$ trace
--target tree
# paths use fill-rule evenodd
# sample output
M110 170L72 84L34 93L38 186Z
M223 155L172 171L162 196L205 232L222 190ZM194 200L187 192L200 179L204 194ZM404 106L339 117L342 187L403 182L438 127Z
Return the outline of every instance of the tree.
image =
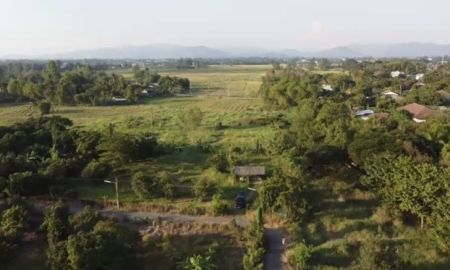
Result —
M19 241L22 237L26 229L28 221L28 212L23 206L17 205L13 205L2 213L1 217L0 226L0 234L7 239L12 242Z
M403 269L404 264L399 258L397 249L391 243L380 240L374 237L369 237L371 238L366 239L360 248L360 252L358 262L358 269L365 270L371 270L375 269L384 270L388 270Z
M409 157L401 156L397 158L388 154L384 154L375 156L367 161L365 166L366 174L363 178L363 183L374 190L388 207L413 214L420 218L420 227L424 227L425 218L429 217L437 200L445 190L445 171L434 164L426 163L416 163Z
M61 241L50 245L49 245L46 253L47 257L47 263L48 269L53 270L70 270L68 263L67 245L67 241Z
M7 87L7 91L8 95L9 95L14 98L20 97L22 93L21 86L19 80L15 79L16 78L11 78L8 83Z
M215 185L210 179L208 175L204 174L198 178L192 186L192 191L193 195L201 201L203 200L215 190Z
M78 212L73 215L69 218L69 222L74 231L78 232L82 231L84 232L88 232L92 230L98 222L104 220L104 218L96 211L95 211L90 207L85 207L82 212Z
M88 163L84 169L82 170L81 175L84 178L94 178L99 179L104 178L108 176L112 169L110 165L104 162L96 160L92 160L92 161Z
M262 217L258 214L258 219L253 220L246 232L246 252L243 258L243 268L246 270L263 270L264 242L264 231L263 222L261 221Z
M133 176L131 182L131 187L133 191L140 199L144 199L148 198L151 194L152 182L149 178L145 176L143 172L136 172ZM155 186L153 182L153 187Z
M37 104L38 108L42 115L46 115L50 113L51 107L51 103L46 101L42 101Z
M113 270L130 269L137 269L137 248L140 240L139 235L136 231L132 231L111 221L100 221L95 226L92 231L87 233L82 232L69 236L67 243L68 262L71 270L88 270L109 269Z
M47 233L47 240L49 245L53 245L66 238L69 233L69 224L68 220L69 214L68 209L60 203L56 203L48 208L45 213L43 222L40 228Z
M174 182L174 177L166 171L162 171L157 174L157 180L163 195L167 198L174 198L176 195L176 188Z
M227 203L223 200L223 196L222 192L219 192L212 196L212 211L214 215L223 215L228 213L229 209L229 207Z
M298 270L302 269L306 269L311 258L312 253L310 248L306 245L305 244L300 242L301 243L296 244L292 250L291 251L289 256L288 257L288 261L291 266Z

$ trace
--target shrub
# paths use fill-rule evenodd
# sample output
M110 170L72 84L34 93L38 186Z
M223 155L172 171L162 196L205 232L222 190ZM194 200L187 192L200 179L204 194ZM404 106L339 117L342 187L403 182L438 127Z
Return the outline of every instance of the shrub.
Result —
M13 242L20 240L27 226L28 218L28 211L22 206L14 205L2 213L0 225L0 231L3 236Z
M133 191L140 199L144 199L150 196L150 186L148 182L148 178L141 172L138 172L133 175L131 182L131 187Z
M217 193L212 197L212 211L214 215L224 215L228 213L230 209L229 205L224 201L223 200L223 196L221 192Z
M399 258L397 249L392 245L394 244L384 241L382 241L376 238L370 237L364 242L360 248L360 252L358 262L359 269L366 270L378 269L382 270L397 269L402 269L402 263Z
M214 191L215 187L215 185L206 174L202 174L193 185L192 188L192 192L194 196L200 200L203 200Z
M166 171L161 171L163 172L158 173L157 177L158 179L158 183L160 187L162 194L167 198L174 198L176 195L176 188L174 184L174 177Z
M303 243L297 243L291 251L289 256L288 259L289 264L296 269L306 269L308 265L308 263L311 257L311 249Z
M37 104L38 108L42 115L45 115L50 113L51 107L51 103L47 101L42 101Z
M111 166L109 164L96 160L94 160L89 163L86 166L81 173L82 178L103 178L107 177L111 170Z

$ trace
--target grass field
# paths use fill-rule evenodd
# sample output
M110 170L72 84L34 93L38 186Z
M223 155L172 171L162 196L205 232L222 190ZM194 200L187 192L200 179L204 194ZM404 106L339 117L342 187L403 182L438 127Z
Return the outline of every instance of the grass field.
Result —
M262 77L271 66L227 66L223 65L191 70L163 70L163 74L190 78L192 86L192 96L148 99L136 105L95 107L87 106L63 106L55 108L53 114L71 119L75 126L85 129L103 131L112 122L117 131L129 133L149 132L157 135L160 144L182 147L181 152L168 153L158 158L134 163L127 166L128 172L121 177L121 197L124 202L135 202L136 198L129 185L130 175L136 171L142 171L151 176L162 170L168 171L176 176L180 184L185 185L190 183L209 167L210 155L195 145L205 144L211 147L226 149L235 146L245 149L254 147L257 141L262 141L271 134L271 128L267 125L248 124L256 119L268 116L274 113L266 110L262 101L257 95ZM38 111L28 104L19 105L0 105L0 125L9 125L13 123L23 121L29 117L39 117ZM82 199L104 200L114 198L114 191L110 185L76 184L76 188ZM193 107L198 107L203 113L203 119L200 127L195 130L186 132L180 124L180 117ZM225 177L219 185L225 192L227 197L231 202L237 192L246 186ZM271 160L264 156L250 154L243 157L249 163L264 163ZM182 206L192 202L182 197L171 203ZM114 70L129 77L131 70ZM151 203L167 204L167 200L155 199ZM220 124L221 128L215 128Z

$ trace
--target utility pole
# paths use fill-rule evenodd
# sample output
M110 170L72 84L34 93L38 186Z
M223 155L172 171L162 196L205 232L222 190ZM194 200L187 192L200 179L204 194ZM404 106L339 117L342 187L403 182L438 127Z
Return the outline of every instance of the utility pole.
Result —
M120 209L119 196L118 183L118 179L116 176L115 181L116 197L116 203L117 209Z
M116 199L116 205L117 209L120 209L119 194L118 177L115 177L115 181L113 182L109 180L104 180L105 183L113 184L115 185Z

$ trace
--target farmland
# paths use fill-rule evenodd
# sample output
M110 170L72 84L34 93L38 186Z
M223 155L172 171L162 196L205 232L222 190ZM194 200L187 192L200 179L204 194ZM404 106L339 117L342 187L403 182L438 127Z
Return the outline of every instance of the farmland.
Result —
M263 103L257 94L262 77L270 66L214 66L206 69L175 71L164 70L165 74L189 78L192 86L192 96L147 99L136 105L112 106L62 106L55 108L53 115L58 115L72 120L75 126L84 129L105 132L109 124L113 124L116 130L130 134L147 133L155 134L161 144L181 147L179 152L170 152L158 158L129 164L120 176L121 183L120 188L121 198L124 203L137 201L128 183L134 171L142 171L150 175L165 170L175 174L180 184L186 186L209 167L209 154L196 147L188 146L205 144L215 148L226 149L236 146L243 148L253 148L256 142L266 140L271 133L270 125L258 124L257 120L275 114L266 110ZM6 125L25 120L29 117L39 117L39 112L31 104L3 105L0 109L0 124ZM114 197L114 190L109 185L88 184L75 186L82 199L103 201L105 198L111 201ZM203 112L202 124L195 130L187 132L180 125L180 116L195 107ZM231 178L222 176L223 180L219 185L228 190L227 197L231 202L237 192L244 187ZM247 162L266 162L269 160L263 156L246 155ZM181 207L192 204L191 200L181 198L172 203ZM167 204L163 198L150 201L157 204ZM118 72L126 76L130 70L123 70ZM218 124L226 128L217 128Z

